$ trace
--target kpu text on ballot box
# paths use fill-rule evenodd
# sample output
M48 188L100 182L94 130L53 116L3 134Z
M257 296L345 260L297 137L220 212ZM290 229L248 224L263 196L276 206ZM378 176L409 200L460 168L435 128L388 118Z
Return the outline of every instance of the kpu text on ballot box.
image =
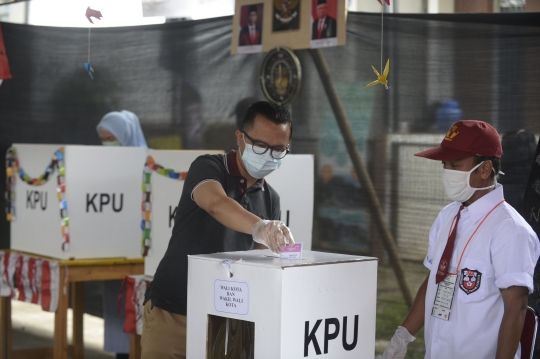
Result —
M6 211L11 222L11 249L57 258L74 258L141 257L141 178L146 156L146 149L133 147L14 144L6 156L6 169L9 181L8 185Z
M260 359L335 358L373 359L374 354L376 309L377 258L304 251L301 260L279 259L268 250L249 251L188 256L187 358L209 358L242 357Z

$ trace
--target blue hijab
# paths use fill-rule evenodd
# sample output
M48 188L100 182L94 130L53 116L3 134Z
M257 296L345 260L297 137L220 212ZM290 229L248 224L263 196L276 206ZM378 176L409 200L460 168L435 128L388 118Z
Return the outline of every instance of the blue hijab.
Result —
M104 129L114 135L118 140L122 146L128 146L143 147L147 148L147 144L144 137L138 118L135 114L129 111L123 110L120 112L110 112L103 117L97 126L98 136L100 129Z

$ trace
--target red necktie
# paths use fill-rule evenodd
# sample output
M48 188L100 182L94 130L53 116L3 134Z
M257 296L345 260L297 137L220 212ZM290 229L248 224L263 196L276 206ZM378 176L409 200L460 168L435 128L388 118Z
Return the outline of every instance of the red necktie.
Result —
M318 39L322 38L321 37L322 31L324 24L324 23L321 18L321 20L319 20L318 33Z
M464 207L460 205L460 208L457 214L454 226L450 235L448 238L447 243L442 255L437 269L436 278L436 285L440 282L445 279L448 274L449 267L454 247L457 231L458 224L460 219L460 213Z

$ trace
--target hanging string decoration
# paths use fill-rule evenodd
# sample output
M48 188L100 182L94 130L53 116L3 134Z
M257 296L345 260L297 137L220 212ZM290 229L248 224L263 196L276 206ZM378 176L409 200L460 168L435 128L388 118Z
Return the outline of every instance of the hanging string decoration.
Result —
M371 65L372 69L377 76L377 80L370 83L363 87L365 88L373 86L380 84L384 85L386 89L389 89L387 77L388 77L390 66L390 59L388 59L385 66L383 71L383 43L384 25L383 27L384 21L384 6L385 6L381 0L378 0L382 7L381 8L381 48L380 52L381 58L381 64L382 76L373 65ZM390 0L385 0L386 4L390 7Z
M93 78L93 73L94 71L91 65L90 60L90 55L91 33L91 29L89 26L88 31L88 58L87 62L84 63L84 66L89 75L92 80ZM85 15L89 22L93 24L91 17L93 17L99 20L101 20L102 15L100 11L92 9L89 6L86 11Z
M151 180L152 172L156 172L158 174L171 179L184 181L188 172L176 172L171 169L167 169L160 165L155 163L154 157L148 155L143 172L143 178L142 185L143 199L141 207L142 211L142 219L141 223L142 237L142 256L147 256L151 246L151 211L152 207L151 202Z
M59 203L61 222L61 231L63 239L62 250L66 252L69 251L70 236L69 235L69 219L67 209L67 201L65 197L65 192L66 188L65 181L65 176L64 147L60 148L54 153L50 163L46 168L44 173L35 178L29 176L20 165L17 155L16 148L12 147L6 151L6 190L5 195L6 205L5 209L7 222L16 220L15 195L15 187L17 174L22 181L32 186L40 186L47 183L51 175L58 169L57 184L57 196Z

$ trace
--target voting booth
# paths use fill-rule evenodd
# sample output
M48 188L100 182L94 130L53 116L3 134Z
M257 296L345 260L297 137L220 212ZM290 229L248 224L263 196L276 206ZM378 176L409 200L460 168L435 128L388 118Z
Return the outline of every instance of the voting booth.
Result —
M314 167L312 155L288 155L284 160L281 167L265 178L280 196L281 218L292 230L295 240L303 243L303 249L311 249L313 218L313 208L314 180L313 173ZM152 170L151 209L151 247L145 260L145 274L153 277L159 263L165 254L171 235L174 224L174 215L182 192L184 181L180 180L173 180L165 175L160 175ZM154 163L166 168L172 168L181 175L186 174L193 160L203 154L223 153L218 151L174 151L152 150L148 154L154 159Z
M283 160L281 167L277 170L273 172L264 179L277 191L280 196L281 220L292 230L295 241L303 243L303 248L307 250L311 250L312 242L313 214L314 198L314 160L313 155L292 155L288 154Z
M133 147L78 146L14 144L6 158L8 181L7 201L6 211L11 222L11 249L57 258L76 258L141 257L140 243L141 232L140 225L141 181L140 177L145 161L146 149Z
M152 241L145 259L145 274L153 276L166 251L171 235L176 211L182 192L185 178L193 161L198 157L205 154L216 154L223 153L223 151L189 151L167 150L148 150L146 168L143 181L151 184L149 199L143 198L143 222L141 226L150 228L143 228L143 236L149 236ZM153 165L149 167L149 159ZM146 221L148 215L149 221Z
M257 359L338 358L372 359L374 354L376 309L377 258L304 251L301 260L279 259L268 250L249 251L188 256L187 357L211 359L225 357L250 357Z

